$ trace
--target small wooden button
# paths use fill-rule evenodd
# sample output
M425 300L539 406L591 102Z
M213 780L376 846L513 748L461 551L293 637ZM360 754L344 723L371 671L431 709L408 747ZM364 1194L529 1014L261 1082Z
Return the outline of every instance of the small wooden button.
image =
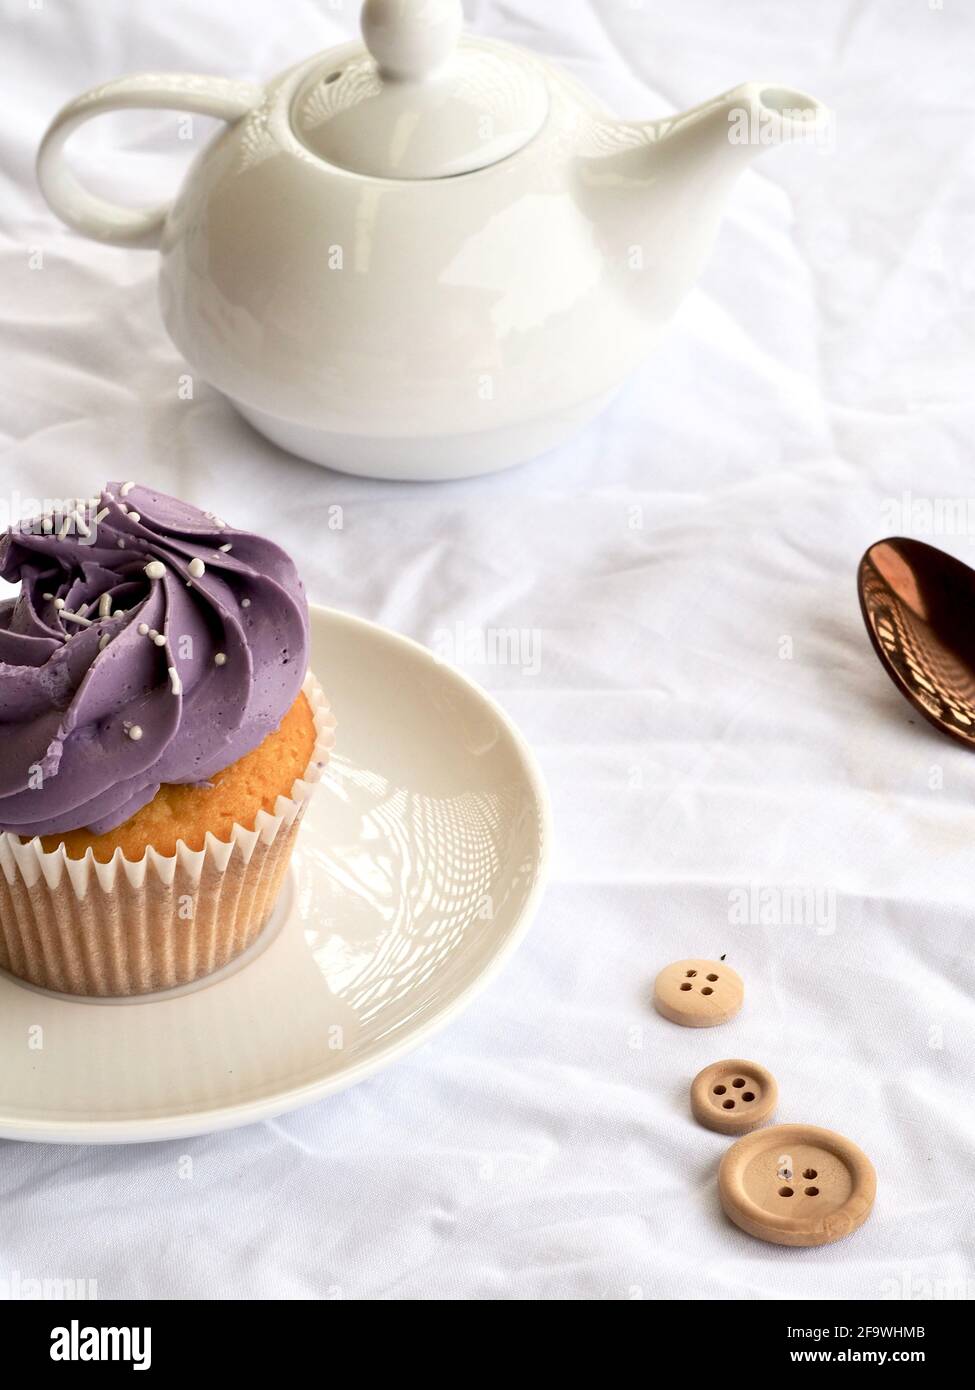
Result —
M761 1124L773 1115L778 1099L778 1087L774 1077L764 1066L741 1058L716 1062L705 1068L693 1080L690 1093L692 1114L698 1122L708 1128L724 1134L742 1134Z
M738 1012L743 1001L744 985L737 973L724 963L697 959L690 959L673 963L664 968L657 977L654 986L654 1005L665 1018L684 1026L707 1027L726 1022Z
M857 1146L839 1134L823 1128L799 1124L767 1127L739 1139L725 1154L718 1173L719 1194L724 1211L735 1224L754 1237L776 1244L805 1247L821 1245L840 1239L858 1228L871 1212L876 1192L876 1175L870 1160Z

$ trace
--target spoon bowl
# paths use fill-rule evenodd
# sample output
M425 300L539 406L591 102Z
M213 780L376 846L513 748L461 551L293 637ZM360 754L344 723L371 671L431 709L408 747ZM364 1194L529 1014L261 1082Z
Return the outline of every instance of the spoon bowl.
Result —
M975 571L961 561L922 541L893 536L869 547L860 562L857 579L861 611L876 654L896 687L915 709L943 733L975 751Z

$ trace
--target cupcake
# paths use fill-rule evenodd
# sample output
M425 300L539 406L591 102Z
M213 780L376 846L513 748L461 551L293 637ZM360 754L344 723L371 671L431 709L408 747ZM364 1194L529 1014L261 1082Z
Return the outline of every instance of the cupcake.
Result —
M278 896L305 804L327 760L333 725L325 698L308 669L308 613L304 590L291 559L274 544L146 487L109 483L100 496L59 506L0 535L0 576L21 585L19 596L0 605L0 967L35 985L77 995L127 996L169 988L204 977L246 951L266 925Z

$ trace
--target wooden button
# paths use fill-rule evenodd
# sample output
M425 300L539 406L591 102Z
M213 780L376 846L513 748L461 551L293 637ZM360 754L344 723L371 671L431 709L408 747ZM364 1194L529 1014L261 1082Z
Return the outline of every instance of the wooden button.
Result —
M774 1076L759 1064L740 1058L716 1062L705 1068L693 1080L690 1095L692 1113L698 1122L708 1128L724 1134L741 1134L761 1124L773 1115L778 1099L778 1088Z
M654 988L654 1005L664 1017L683 1026L706 1027L726 1022L738 1012L743 1001L744 985L738 974L723 962L695 959L676 962L664 968L657 977Z
M761 1129L738 1140L726 1153L719 1168L718 1183L721 1203L727 1216L749 1235L773 1243L791 1246L817 1246L840 1239L859 1227L872 1210L876 1188L876 1175L869 1158L852 1142L831 1130L805 1125L782 1125Z

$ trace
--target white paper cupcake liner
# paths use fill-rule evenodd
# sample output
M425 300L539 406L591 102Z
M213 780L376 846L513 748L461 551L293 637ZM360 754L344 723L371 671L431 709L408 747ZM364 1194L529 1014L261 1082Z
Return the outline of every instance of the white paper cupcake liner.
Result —
M259 809L252 830L235 824L227 841L208 833L203 850L193 851L181 842L169 857L149 847L142 858L133 862L118 849L109 863L97 863L90 848L82 859L70 859L63 846L48 853L37 838L23 843L19 836L0 831L0 967L35 985L70 994L89 996L130 996L162 990L195 981L220 968L248 948L266 924L276 901L305 807L323 773L334 741L335 722L321 687L309 671L303 687L315 720L316 742L308 768L294 783L289 797L278 796L273 815Z

